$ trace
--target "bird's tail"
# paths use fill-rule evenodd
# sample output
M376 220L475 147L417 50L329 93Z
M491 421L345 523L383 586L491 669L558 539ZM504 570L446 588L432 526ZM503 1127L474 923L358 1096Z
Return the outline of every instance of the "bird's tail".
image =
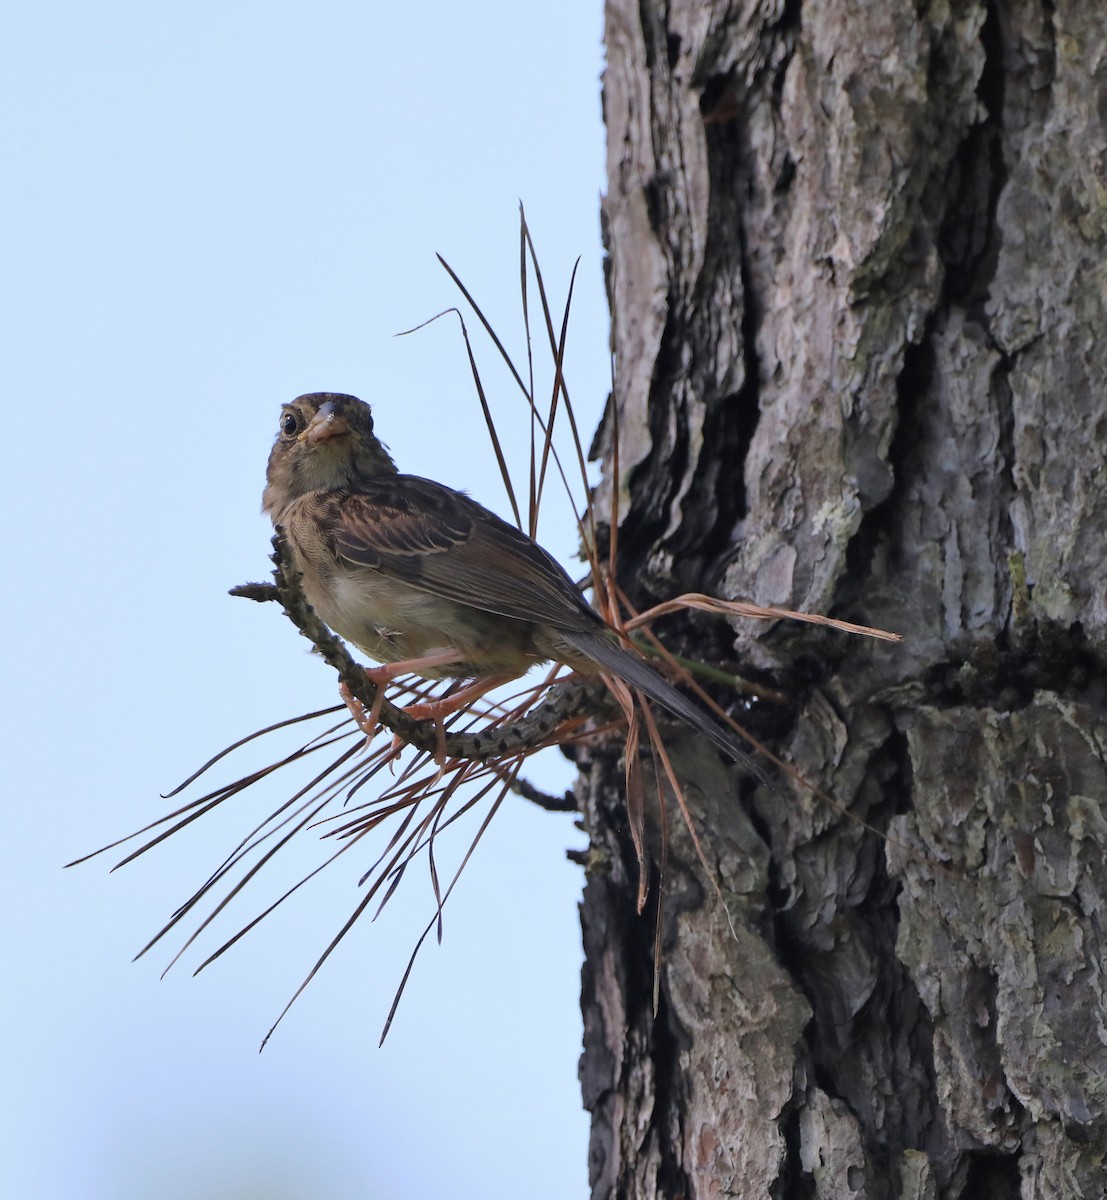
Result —
M748 769L767 787L772 787L764 772L751 758L736 737L670 684L649 665L603 635L585 632L559 630L559 638L603 669L617 676L705 735L732 760Z

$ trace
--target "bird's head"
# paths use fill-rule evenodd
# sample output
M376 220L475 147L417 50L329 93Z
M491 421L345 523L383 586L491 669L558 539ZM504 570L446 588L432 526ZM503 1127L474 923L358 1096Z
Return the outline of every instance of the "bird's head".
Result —
M277 436L269 458L263 508L277 521L290 503L309 492L356 487L359 482L382 475L396 473L396 467L386 449L374 434L372 413L369 406L354 396L334 393L313 393L300 396L282 407Z

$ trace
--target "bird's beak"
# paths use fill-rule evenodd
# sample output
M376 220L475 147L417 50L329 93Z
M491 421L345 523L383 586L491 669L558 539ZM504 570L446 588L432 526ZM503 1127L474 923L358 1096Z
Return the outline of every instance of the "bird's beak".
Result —
M320 408L301 435L300 440L310 445L314 445L336 437L344 436L350 433L350 426L332 402L325 402Z

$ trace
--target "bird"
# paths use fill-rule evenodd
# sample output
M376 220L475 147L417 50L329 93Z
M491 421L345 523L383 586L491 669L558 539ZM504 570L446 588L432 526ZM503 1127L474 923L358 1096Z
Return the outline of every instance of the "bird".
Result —
M617 635L556 560L534 540L462 492L430 479L400 473L384 444L375 435L372 408L352 394L311 392L283 405L268 464L262 507L286 540L308 602L328 628L384 666L366 672L377 684L410 672L429 678L469 679L485 687L520 676L536 664L554 660L588 676L604 672L617 677L708 738L721 751L767 784L766 778L735 737L618 640Z

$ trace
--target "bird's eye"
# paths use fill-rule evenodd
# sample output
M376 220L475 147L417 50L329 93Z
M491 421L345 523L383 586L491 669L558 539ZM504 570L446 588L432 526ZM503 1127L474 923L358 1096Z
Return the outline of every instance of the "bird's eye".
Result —
M292 412L285 412L282 416L280 422L280 431L283 436L290 437L297 433L300 423L296 414Z

